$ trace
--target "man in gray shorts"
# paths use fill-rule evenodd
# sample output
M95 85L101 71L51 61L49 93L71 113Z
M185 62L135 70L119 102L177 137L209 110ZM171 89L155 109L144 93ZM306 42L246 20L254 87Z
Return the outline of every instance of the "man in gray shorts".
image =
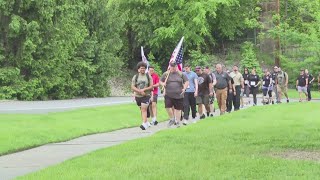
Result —
M204 73L203 72L200 66L197 66L195 70L197 75L198 75L198 95L196 98L196 102L198 106L199 116L200 114L200 119L204 119L206 116L204 113L203 105L204 105L207 113L207 116L209 116L210 110L209 101L209 97L212 97L213 95L213 87L210 76L208 74Z
M164 73L161 78L160 80L160 84L165 87L165 92L164 96L165 100L165 107L169 116L170 120L168 124L169 127L175 123L179 126L179 122L181 118L181 110L183 110L183 100L185 91L188 87L189 83L187 76L182 73L182 72L178 70L177 65L174 61L173 63L170 63L170 70ZM173 111L172 107L173 109L174 107L174 113ZM174 119L176 119L176 123Z
M296 82L296 86L299 93L300 98L299 102L302 102L302 93L304 93L306 97L306 100L308 100L307 88L308 86L308 78L306 74L305 74L303 69L301 69L300 74L297 79Z

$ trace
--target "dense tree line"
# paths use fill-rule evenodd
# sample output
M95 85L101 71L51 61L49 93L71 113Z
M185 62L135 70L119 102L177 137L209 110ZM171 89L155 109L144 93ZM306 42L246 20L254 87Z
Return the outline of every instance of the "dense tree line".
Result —
M132 68L140 59L140 46L144 46L146 54L161 66L165 66L172 51L180 38L185 35L184 49L186 60L194 54L213 55L226 41L230 42L261 26L259 22L260 0L170 0L97 0L93 1L85 0L74 1L70 0L0 0L0 98L29 100L42 99L61 99L77 97L103 97L110 94L107 79L120 74L121 68ZM319 2L308 0L288 0L291 5L282 11L286 11L288 16L280 15L283 20L280 27L271 30L265 35L275 37L280 34L283 43L294 45L299 44L304 47L301 52L314 58L307 57L306 62L319 63L319 55ZM285 65L289 66L290 59L284 52L283 57ZM295 11L296 7L301 11Z

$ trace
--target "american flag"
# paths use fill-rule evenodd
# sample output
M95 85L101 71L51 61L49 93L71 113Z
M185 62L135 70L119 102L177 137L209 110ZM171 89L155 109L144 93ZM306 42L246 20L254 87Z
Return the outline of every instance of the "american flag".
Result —
M182 45L184 38L183 36L173 52L170 59L169 64L169 66L171 62L176 62L177 65L179 70L182 71L183 65L183 49Z
M144 54L144 51L142 45L141 47L141 53L142 61L146 63L147 65L146 74L148 72L149 64L149 62Z

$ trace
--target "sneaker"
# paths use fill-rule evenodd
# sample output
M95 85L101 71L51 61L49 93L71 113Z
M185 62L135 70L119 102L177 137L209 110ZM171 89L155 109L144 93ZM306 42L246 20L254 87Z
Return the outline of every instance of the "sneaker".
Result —
M144 126L142 125L139 127L143 130L146 130Z
M253 105L254 106L256 106L255 102Z
M154 121L153 124L155 127L158 123L158 121Z
M289 103L289 99L287 99L287 103Z
M192 123L196 124L194 123L197 123L197 121L198 120L194 119L193 118Z
M211 113L210 116L211 117L215 116Z
M170 121L169 119L168 126L168 127L173 126L171 125L175 124L175 120L173 119L172 119Z
M211 112L207 112L207 117L209 117L210 113Z
M187 125L188 124L187 120L184 119L182 124L185 125Z
M178 128L180 127L180 123L178 122L176 122L177 129Z
M243 106L242 104L240 108L244 108L244 104Z
M274 101L272 101L272 104L274 104Z
M147 126L150 127L151 127L151 123L149 122L147 122Z
M205 119L206 115L205 117L205 114L202 114L200 117L200 119Z

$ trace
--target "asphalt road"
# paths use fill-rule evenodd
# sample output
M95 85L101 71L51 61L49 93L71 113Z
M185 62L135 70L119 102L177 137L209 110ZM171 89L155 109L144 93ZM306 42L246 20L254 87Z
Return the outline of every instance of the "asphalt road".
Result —
M79 99L63 100L41 101L0 101L0 113L5 114L18 114L16 113L25 114L34 114L41 113L58 112L72 110L80 108L84 108L101 106L121 104L129 103L133 103L133 97L109 97L105 98L93 98Z

